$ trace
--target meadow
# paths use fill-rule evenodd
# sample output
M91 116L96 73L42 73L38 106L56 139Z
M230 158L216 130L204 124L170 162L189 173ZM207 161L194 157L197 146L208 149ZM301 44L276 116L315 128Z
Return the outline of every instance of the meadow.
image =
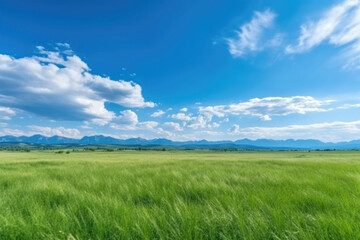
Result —
M0 239L198 239L360 239L360 152L223 152L201 151L117 151L112 152L98 151L90 152L82 151L58 154L53 151L10 152L0 150Z

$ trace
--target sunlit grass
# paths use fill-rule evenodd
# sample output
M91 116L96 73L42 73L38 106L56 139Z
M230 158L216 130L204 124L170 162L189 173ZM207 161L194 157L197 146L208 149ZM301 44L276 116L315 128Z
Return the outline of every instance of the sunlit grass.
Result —
M72 152L68 154L56 154L52 152L32 152L28 153L0 152L0 239L261 239L360 239L360 152L267 152L233 153L182 151L166 152L149 152L122 151L120 152Z

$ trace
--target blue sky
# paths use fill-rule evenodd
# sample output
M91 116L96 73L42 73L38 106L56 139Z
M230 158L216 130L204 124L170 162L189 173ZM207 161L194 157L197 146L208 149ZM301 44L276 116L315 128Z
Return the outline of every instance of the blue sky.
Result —
M141 137L146 138L165 138L182 141L199 139L216 140L257 139L261 138L284 139L318 139L324 141L347 141L360 138L360 56L360 0L324 1L231 1L210 0L206 1L86 1L46 1L2 0L0 5L0 135L23 135L42 134L48 136L56 135L78 138L87 135L107 135L119 138Z

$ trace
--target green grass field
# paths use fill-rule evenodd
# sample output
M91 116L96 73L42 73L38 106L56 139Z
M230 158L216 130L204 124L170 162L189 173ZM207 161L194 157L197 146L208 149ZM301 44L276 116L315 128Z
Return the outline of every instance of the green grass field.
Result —
M178 151L156 152L147 151L89 152L72 152L68 154L56 154L50 151L23 153L2 151L0 155L0 239L182 239L360 239L360 152L214 152Z

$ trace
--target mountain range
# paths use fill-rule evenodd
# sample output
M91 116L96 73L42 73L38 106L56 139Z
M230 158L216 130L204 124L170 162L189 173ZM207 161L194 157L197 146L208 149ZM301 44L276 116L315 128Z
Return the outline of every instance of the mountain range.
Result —
M0 143L23 143L49 145L69 144L90 145L107 145L140 146L159 146L178 147L190 149L310 149L336 149L340 150L353 149L360 149L360 140L356 140L348 142L341 142L335 143L309 139L307 140L296 140L292 139L284 140L260 139L257 140L243 139L235 141L209 141L205 140L180 142L161 138L159 139L151 139L149 140L141 138L119 139L107 136L100 135L92 136L86 136L80 139L68 138L60 136L55 136L49 137L41 135L23 136L16 137L16 136L7 135L7 136L0 136Z

